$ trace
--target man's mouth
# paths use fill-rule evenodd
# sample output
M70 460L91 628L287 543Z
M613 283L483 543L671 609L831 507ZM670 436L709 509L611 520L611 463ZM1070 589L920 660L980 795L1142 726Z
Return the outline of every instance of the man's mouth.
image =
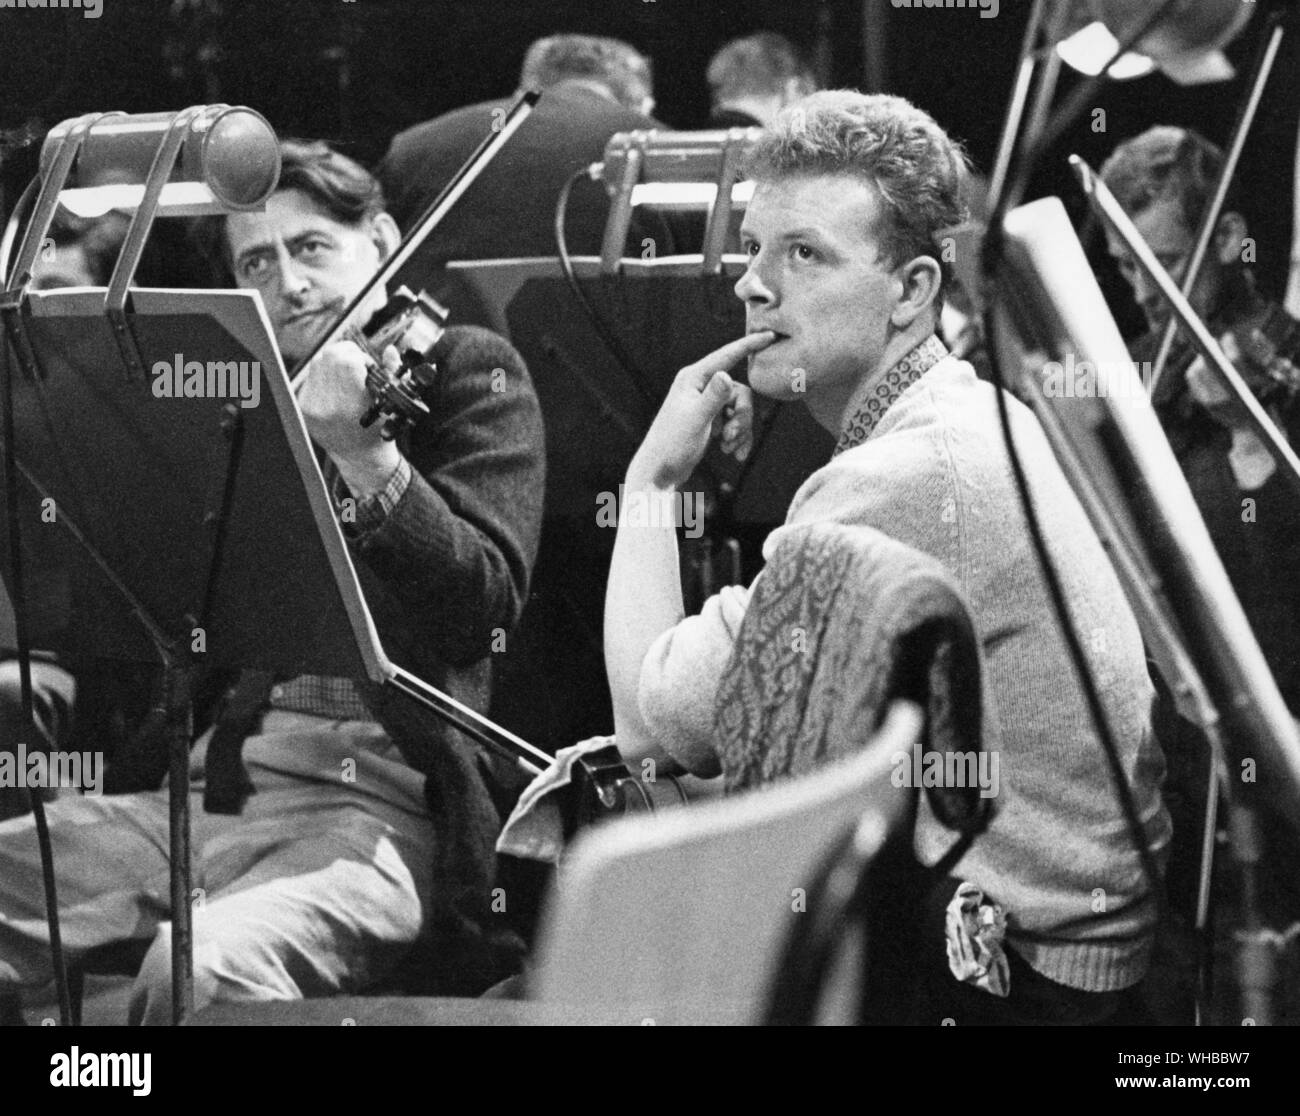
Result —
M327 317L331 319L336 318L342 309L343 305L341 301L335 301L320 307L299 310L281 319L281 328L313 324Z

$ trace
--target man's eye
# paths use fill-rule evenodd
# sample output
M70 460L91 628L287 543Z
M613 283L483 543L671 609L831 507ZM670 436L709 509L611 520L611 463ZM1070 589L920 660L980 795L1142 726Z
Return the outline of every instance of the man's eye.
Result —
M327 242L322 239L312 239L304 242L301 246L298 254L309 259L319 258L328 250L329 246Z
M759 247L756 241L747 241L742 244L742 249L745 254L751 258L757 254Z
M240 268L243 278L250 280L255 280L265 275L269 264L268 258L264 256L257 256L245 260Z
M811 246L801 243L796 243L792 248L792 253L797 259L804 260L811 260L816 258L816 252Z

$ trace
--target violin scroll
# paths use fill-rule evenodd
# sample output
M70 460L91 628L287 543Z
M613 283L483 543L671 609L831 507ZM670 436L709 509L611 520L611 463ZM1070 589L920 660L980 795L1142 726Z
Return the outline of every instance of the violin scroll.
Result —
M359 421L365 428L382 418L381 434L387 440L392 440L406 427L430 413L420 394L435 385L437 380L436 350L444 334L449 315L448 310L422 290L417 296L404 285L397 289L384 307L373 316L359 336L352 336L368 356L367 386L372 402ZM381 355L390 345L398 351L400 364L391 372L382 365Z

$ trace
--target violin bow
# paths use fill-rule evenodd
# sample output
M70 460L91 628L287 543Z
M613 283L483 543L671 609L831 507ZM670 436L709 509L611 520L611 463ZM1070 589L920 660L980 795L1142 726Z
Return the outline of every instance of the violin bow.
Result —
M305 379L306 369L324 347L342 337L351 316L377 286L386 283L417 250L525 120L540 98L540 91L528 90L519 97L498 122L494 121L492 129L412 227L396 249L345 307L329 330L295 368L291 378L291 387L297 394Z

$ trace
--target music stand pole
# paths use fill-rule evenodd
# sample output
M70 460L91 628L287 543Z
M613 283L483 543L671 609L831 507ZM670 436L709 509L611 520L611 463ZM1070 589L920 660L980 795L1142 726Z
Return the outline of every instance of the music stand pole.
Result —
M1282 699L1145 392L1131 387L1131 360L1059 199L1032 202L1008 215L1003 238L1003 265L999 273L1001 304L1031 351L1078 354L1096 370L1096 390L1054 392L1046 384L1033 386L1056 413L1101 500L1123 526L1118 534L1135 542L1152 590L1157 592L1226 729L1223 739L1238 759L1260 767L1258 780L1243 770L1243 782L1256 782L1292 825L1300 825L1300 734ZM1268 1019L1266 995L1256 1002L1256 1023ZM1236 787L1232 806L1249 795L1249 788ZM1241 854L1238 858L1249 876L1250 858Z

